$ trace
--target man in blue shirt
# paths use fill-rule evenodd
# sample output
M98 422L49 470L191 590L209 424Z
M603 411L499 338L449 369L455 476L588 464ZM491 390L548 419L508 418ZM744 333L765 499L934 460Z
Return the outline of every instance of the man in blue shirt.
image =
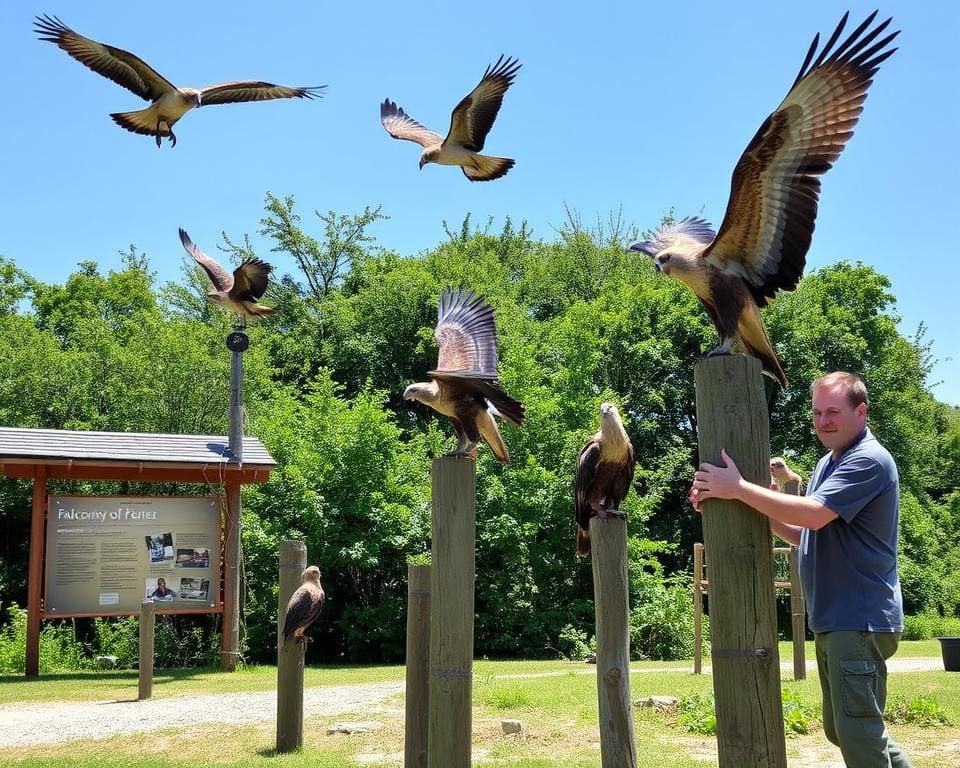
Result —
M897 568L899 508L898 474L895 462L867 428L867 390L862 380L852 373L836 372L817 379L811 387L814 426L820 440L830 452L818 462L804 497L786 495L745 480L724 449L725 468L702 462L690 490L690 503L699 511L701 502L711 498L736 499L768 517L774 534L800 548L800 572L810 628L814 635L823 702L824 731L829 740L839 746L848 768L909 768L909 761L887 732L882 717L886 701L886 660L896 651L903 628L902 600Z

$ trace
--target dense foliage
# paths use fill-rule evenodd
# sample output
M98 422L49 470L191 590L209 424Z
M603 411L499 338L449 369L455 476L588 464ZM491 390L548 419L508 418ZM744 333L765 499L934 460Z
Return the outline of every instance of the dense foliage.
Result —
M716 337L691 292L655 274L648 260L625 252L619 224L586 230L574 218L549 242L508 221L499 233L472 227L468 218L438 246L419 256L405 257L374 245L366 229L383 215L373 208L356 215L320 214L313 235L301 224L294 201L269 195L260 234L297 269L271 286L267 299L279 312L251 328L244 381L249 431L261 438L279 464L268 483L243 490L245 656L253 661L271 659L275 634L277 550L282 538L300 538L322 573L329 600L310 657L325 660L385 660L403 657L406 559L430 550L430 459L452 446L450 430L423 407L401 402L401 392L436 364L432 332L439 290L446 285L470 287L487 298L497 310L502 382L528 409L524 428L504 427L514 461L503 468L482 448L478 458L476 654L531 656L580 653L589 647L593 621L590 565L575 558L571 489L577 450L598 425L598 405L605 399L619 403L638 456L635 489L623 505L629 514L633 648L638 656L690 656L691 622L688 572L700 521L684 500L697 452L692 362ZM204 301L204 275L185 263L183 281L158 286L145 256L131 246L120 270L103 275L94 262L82 262L64 285L49 284L0 258L0 424L7 426L225 434L230 358L222 342L232 320ZM937 402L928 379L931 360L922 327L912 339L901 336L889 280L862 263L842 262L808 274L797 291L774 302L764 315L791 384L785 390L767 382L773 452L786 455L806 475L822 450L809 425L809 382L825 370L844 369L862 373L871 387L871 426L897 459L902 477L902 573L907 612L960 616L960 411ZM30 488L22 481L0 480L0 602L25 605ZM54 493L205 493L207 488L124 484L53 483ZM223 239L236 258L255 254L249 239Z

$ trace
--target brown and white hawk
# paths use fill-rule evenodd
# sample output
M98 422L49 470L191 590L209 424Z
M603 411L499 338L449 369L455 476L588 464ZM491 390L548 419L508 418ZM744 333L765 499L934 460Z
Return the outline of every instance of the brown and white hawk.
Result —
M787 380L758 312L780 291L793 291L802 275L815 224L822 176L837 161L861 114L869 86L881 63L897 50L886 48L899 32L880 37L891 18L871 28L876 11L835 48L849 16L845 14L818 56L819 34L814 39L790 91L775 111L764 121L742 155L733 172L730 197L721 227L716 234L704 219L689 217L659 228L651 238L633 243L628 249L651 255L660 271L686 284L698 297L719 332L723 345L706 355L727 354L738 339L750 354L760 359L764 372L786 386Z
M154 136L159 148L163 137L169 137L172 147L177 143L172 127L183 115L194 107L220 104L288 98L313 98L321 95L326 86L304 87L289 87L261 81L238 81L221 83L200 88L179 88L170 82L137 56L123 49L94 41L75 32L56 17L46 15L36 17L35 30L41 40L53 43L90 69L124 87L151 103L150 107L137 111L110 114L111 118L120 126L135 133Z
M287 604L285 613L283 635L284 647L291 638L305 644L309 639L303 634L315 621L319 617L325 602L325 594L320 582L320 572L318 567L310 566L303 571L301 586L295 590Z

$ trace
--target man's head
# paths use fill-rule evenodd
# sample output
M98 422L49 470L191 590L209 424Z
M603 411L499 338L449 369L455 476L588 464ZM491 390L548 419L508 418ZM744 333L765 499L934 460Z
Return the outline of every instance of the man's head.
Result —
M866 426L868 403L866 387L863 381L854 374L843 372L834 372L821 377L811 384L813 425L819 438L824 446L838 453L843 451L856 439Z

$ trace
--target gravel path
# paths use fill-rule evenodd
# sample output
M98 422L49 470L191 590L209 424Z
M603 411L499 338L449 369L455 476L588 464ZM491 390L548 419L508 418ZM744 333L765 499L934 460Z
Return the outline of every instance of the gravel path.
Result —
M120 733L155 731L159 722L165 727L184 728L202 723L244 724L276 718L276 691L242 693L154 698L143 701L50 702L0 706L0 748L95 738L104 738ZM335 715L362 710L375 706L405 689L403 682L388 682L305 689L304 712L306 716Z

